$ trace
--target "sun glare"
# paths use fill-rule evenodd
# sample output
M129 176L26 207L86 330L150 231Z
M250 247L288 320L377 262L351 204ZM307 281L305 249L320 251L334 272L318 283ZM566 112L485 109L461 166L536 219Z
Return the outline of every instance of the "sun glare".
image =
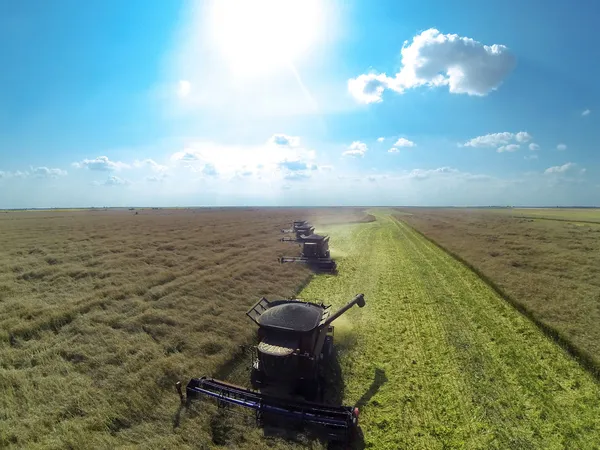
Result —
M295 63L304 56L318 38L323 11L319 0L213 0L209 17L211 41L217 48L221 56L228 62L235 73L244 75L261 74Z

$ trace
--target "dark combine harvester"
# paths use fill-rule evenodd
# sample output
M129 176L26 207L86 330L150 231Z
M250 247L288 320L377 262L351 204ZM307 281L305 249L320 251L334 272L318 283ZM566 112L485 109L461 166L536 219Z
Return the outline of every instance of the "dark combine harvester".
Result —
M303 236L301 241L302 245L302 252L300 256L296 257L288 257L284 256L279 258L280 263L293 262L307 264L321 271L334 272L336 269L336 262L330 257L329 242L329 237L313 234L307 236Z
M295 237L285 237L280 239L281 241L286 242L303 242L306 238L306 237L314 234L315 228L311 226L306 226L308 227L304 227L298 228L295 232Z
M314 228L306 221L294 221L292 224L292 228L288 229L282 229L281 232L284 233L295 233L297 237L303 235L308 235L314 233Z
M364 294L360 294L334 314L330 314L329 306L301 301L296 299L269 301L263 297L246 313L258 326L258 343L251 373L252 390L205 377L193 379L187 384L186 393L188 401L203 395L217 399L221 403L236 405L254 409L259 423L286 427L305 428L321 434L329 440L349 443L357 430L359 413L356 407L320 404L314 401L322 396L324 366L328 364L333 354L333 321L356 304L362 308L365 304ZM184 400L179 382L180 397Z

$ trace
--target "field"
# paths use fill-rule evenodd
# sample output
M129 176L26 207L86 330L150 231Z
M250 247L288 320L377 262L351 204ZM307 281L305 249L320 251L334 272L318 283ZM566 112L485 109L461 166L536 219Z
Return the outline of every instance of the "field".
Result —
M369 217L358 210L269 210L215 210L87 212L11 212L0 220L0 243L5 253L0 272L0 374L0 446L19 448L324 448L320 441L287 441L268 436L241 417L227 415L206 403L187 411L181 410L172 386L175 381L203 374L212 374L243 381L244 356L238 346L252 343L254 328L243 313L262 295L272 297L297 293L306 300L322 299L338 308L358 293L365 293L366 308L354 308L334 323L340 375L330 396L360 406L362 435L354 447L385 449L414 448L594 448L600 440L597 406L600 388L595 378L533 323L499 295L475 273L396 218L394 211L374 210ZM329 233L340 274L314 276L302 266L276 264L277 255L296 250L293 244L278 243L279 229L301 214L318 225L318 230Z
M600 209L596 208L507 208L505 209L490 209L489 212L505 214L514 217L556 220L600 223Z
M592 369L600 373L600 264L600 225L579 221L583 216L586 221L593 220L593 210L564 210L561 220L534 219L514 216L506 210L487 211L469 210L418 209L405 211L401 218L444 247L464 260L497 286L504 295L508 297L527 314L537 321L574 353L578 354ZM535 210L542 217L546 217L555 210Z
M597 416L597 403L600 387L594 378L531 322L511 306L470 270L404 224L379 210L376 222L364 225L329 228L333 241L340 256L340 275L336 277L317 277L300 293L306 298L329 298L339 307L356 293L363 292L367 301L366 308L350 310L340 330L344 349L350 343L341 364L344 377L343 396L348 403L358 402L362 406L361 417L365 447L381 449L418 448L499 448L596 448L600 438L600 422Z
M173 389L175 381L217 372L253 335L254 330L244 311L261 296L291 296L311 275L303 265L278 265L277 257L286 252L297 252L297 246L278 242L281 228L302 214L317 222L369 220L360 210L212 210L142 210L74 211L38 211L8 212L0 215L0 397L0 447L31 448L114 448L118 445L142 443L154 448L211 442L211 427L195 424L173 431L173 419L179 404Z

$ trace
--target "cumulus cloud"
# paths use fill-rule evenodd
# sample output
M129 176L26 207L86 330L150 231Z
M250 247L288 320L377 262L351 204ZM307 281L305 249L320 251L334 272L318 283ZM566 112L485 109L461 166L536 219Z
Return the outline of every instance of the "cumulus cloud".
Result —
M112 175L111 175L103 182L93 182L92 184L99 186L123 186L131 184L131 182L125 179Z
M160 182L164 182L168 176L166 173L159 173L156 175L146 176L145 179L146 181L154 183Z
M496 148L498 152L513 152L519 149L521 143L525 143L531 140L532 136L527 132L521 131L516 133L508 132L493 133L476 137L469 140L462 144L458 144L459 146L479 148ZM532 145L536 146L538 148L537 144L530 144L530 150Z
M420 179L426 179L436 175L455 174L459 172L457 169L449 167L442 167L434 169L415 169L411 171L408 175L409 178Z
M516 141L520 143L525 143L529 141L532 137L529 133L521 131L521 132L516 133L515 138Z
M108 157L104 156L100 156L94 159L85 159L82 161L73 163L73 166L77 168L87 168L91 170L104 171L115 171L120 170L125 168L129 168L129 165L121 162L110 161Z
M413 142L407 139L403 138L399 138L394 145L394 147L416 147L416 144Z
M31 167L31 174L39 178L57 178L61 176L66 176L67 172L63 170L56 168L50 168L41 166L43 167Z
M398 153L399 151L399 149L394 147L393 147L389 149L388 152L389 153Z
M540 149L540 146L538 144L534 143L530 143L528 147L529 147L529 150L534 151L536 151Z
M379 137L377 140L377 142L381 143L384 142L385 138L383 137Z
M177 161L196 161L201 160L202 156L197 150L191 149L185 149L174 153L171 157L172 160Z
M497 152L501 153L504 152L513 152L519 149L521 145L517 144L507 144L509 145L500 146L497 150Z
M386 88L401 94L408 89L424 86L431 87L448 86L449 93L483 96L498 88L502 82L515 66L515 58L504 45L485 45L473 39L452 34L443 34L432 28L414 36L412 42L405 41L401 51L402 59L402 67L395 76L389 77L385 74L363 74L348 81L348 89L357 100L364 103L374 103L382 101L382 94Z
M136 160L133 165L134 167L139 168L147 167L149 168L154 172L160 173L168 171L168 167L160 164L151 159L145 159L143 160Z
M567 149L567 145L563 143L559 143L561 144L558 144L556 148L558 149L556 150L563 151Z
M288 172L299 171L313 171L318 169L315 161L317 152L299 146L299 138L279 134L272 137L261 145L225 145L208 142L189 143L186 149L171 154L171 159L175 167L185 167L204 176L218 176L224 179L239 177L245 172L255 175L257 179L263 179L283 178Z
M203 166L203 167L201 171L202 174L206 176L213 177L218 175L218 172L214 164L208 163Z
M295 147L299 146L300 142L300 137L289 136L284 134L275 134L269 139L269 143L274 144L272 145L291 147Z
M499 133L495 133L476 137L462 144L467 147L495 147L508 144L514 137L514 133L506 132Z
M572 169L576 166L576 164L571 162L569 162L559 166L555 166L547 168L544 173L547 174L551 174L564 173Z
M591 114L591 110L590 109L586 109L580 114L585 117L586 116L587 116Z
M285 180L296 181L306 180L306 179L310 178L310 175L304 172L293 172L285 174L284 177Z
M7 178L5 179L12 178L24 178L28 176L30 174L27 172L17 171L13 172L7 171L0 171L0 178Z
M363 157L366 152L368 148L366 144L360 141L354 141L348 148L347 150L342 153L345 156L359 157Z

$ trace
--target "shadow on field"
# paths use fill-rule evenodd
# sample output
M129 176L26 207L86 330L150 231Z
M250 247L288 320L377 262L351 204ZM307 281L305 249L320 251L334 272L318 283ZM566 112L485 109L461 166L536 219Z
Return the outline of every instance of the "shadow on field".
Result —
M368 404L371 398L377 393L381 386L387 382L388 380L384 370L377 368L375 371L375 376L373 381L368 390L363 394L355 406L361 408Z

